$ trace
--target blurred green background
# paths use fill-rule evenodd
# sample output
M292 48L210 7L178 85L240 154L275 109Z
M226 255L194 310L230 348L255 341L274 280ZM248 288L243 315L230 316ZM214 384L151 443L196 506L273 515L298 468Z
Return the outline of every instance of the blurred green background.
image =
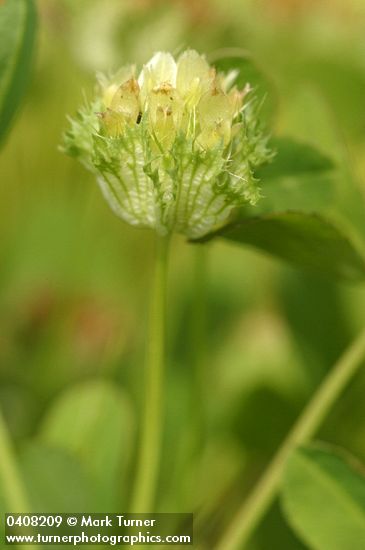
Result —
M276 108L270 123L273 132L297 137L317 146L335 160L342 178L337 207L365 234L365 13L364 0L169 0L40 0L38 45L32 80L22 109L0 158L0 403L11 429L34 511L127 511L133 478L143 389L143 366L147 302L152 264L152 235L129 227L112 214L90 175L74 161L63 156L58 149L67 119L94 90L95 72L112 70L128 62L144 63L157 49L177 52L189 46L207 54L225 46L248 49L271 81ZM220 242L207 246L209 272L205 292L208 306L205 368L197 374L193 359L194 257L197 249L174 236L170 272L165 437L157 503L157 511L195 512L196 535L205 539L209 549L266 464L324 375L364 323L365 287L340 285L313 275L301 273L257 252ZM318 438L345 447L365 462L365 372L360 373L345 392L321 430ZM272 508L247 550L298 550L304 547L286 525L278 505Z

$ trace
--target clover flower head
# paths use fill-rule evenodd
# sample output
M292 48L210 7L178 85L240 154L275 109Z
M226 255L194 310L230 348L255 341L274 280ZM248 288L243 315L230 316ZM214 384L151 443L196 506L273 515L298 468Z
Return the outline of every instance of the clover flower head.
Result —
M162 235L175 231L192 238L200 237L226 221L235 207L250 203L255 205L260 195L255 169L270 158L267 140L260 128L249 82L241 91L234 84L236 73L221 74L208 64L205 57L192 50L186 50L176 61L170 53L157 52L138 74L135 66L123 67L113 78L99 77L100 89L95 99L79 111L77 118L71 120L71 128L64 136L64 150L79 158L84 165L96 175L100 188L114 212L127 222L135 226L153 228Z

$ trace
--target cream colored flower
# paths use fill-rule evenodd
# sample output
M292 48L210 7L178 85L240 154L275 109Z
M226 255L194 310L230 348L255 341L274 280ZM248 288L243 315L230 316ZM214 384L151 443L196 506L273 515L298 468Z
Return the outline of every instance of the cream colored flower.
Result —
M177 231L191 238L199 237L226 221L234 207L247 203L254 204L260 196L254 173L255 168L270 157L266 142L259 129L252 103L245 98L250 92L249 83L242 91L233 86L237 73L221 74L208 64L205 57L192 50L187 50L176 61L171 54L162 52L155 54L137 76L134 66L123 68L111 79L101 78L101 94L92 104L79 113L79 119L72 121L71 130L65 135L65 149L76 156L96 175L104 195L115 212L127 222L140 227L152 227L162 234Z

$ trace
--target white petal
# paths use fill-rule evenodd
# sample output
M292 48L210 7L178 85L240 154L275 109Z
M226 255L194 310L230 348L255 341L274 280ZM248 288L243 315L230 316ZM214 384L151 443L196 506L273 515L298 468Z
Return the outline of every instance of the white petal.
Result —
M209 90L212 80L212 72L205 58L199 54L194 50L188 50L182 54L177 63L177 71L176 86L182 97L187 98L191 96L196 96L194 103L198 102L202 94Z
M171 54L163 52L157 52L143 68L139 76L138 81L141 91L141 100L143 105L149 93L152 89L157 88L163 83L167 83L174 87L176 86L176 78L177 68L175 60Z
M151 78L153 87L158 86L163 83L168 83L175 87L176 85L176 78L177 68L175 60L171 54L163 52L157 52L152 58L144 67L140 76L139 83L141 85L145 84L145 79L147 75Z

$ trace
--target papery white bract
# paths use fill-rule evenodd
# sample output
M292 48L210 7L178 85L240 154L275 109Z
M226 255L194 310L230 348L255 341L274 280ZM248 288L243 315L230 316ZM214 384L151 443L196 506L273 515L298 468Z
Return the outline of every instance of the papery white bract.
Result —
M185 234L188 238L197 238L225 222L234 208L248 203L255 204L260 196L254 169L272 157L260 128L249 82L242 91L234 86L235 73L221 74L208 64L205 57L192 50L187 50L176 61L171 54L162 52L155 54L138 75L134 66L122 68L112 79L100 78L100 95L80 111L77 118L71 121L71 129L65 134L64 149L81 160L87 168L95 173L102 192L116 214L132 225L153 228L160 234L167 234L174 231Z

